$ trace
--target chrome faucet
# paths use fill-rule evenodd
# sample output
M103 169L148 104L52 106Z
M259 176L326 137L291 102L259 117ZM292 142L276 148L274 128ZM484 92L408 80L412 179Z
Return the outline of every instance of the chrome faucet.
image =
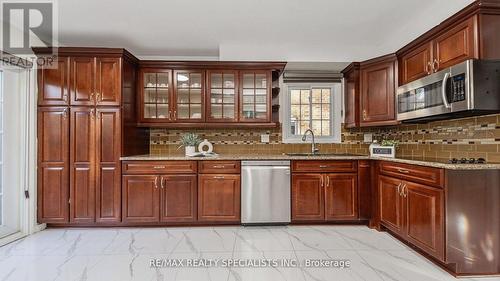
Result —
M319 150L317 147L316 149L315 138L313 131L311 129L307 129L302 137L302 141L306 141L308 131L312 136L312 142L311 153L314 154L315 154L320 151Z

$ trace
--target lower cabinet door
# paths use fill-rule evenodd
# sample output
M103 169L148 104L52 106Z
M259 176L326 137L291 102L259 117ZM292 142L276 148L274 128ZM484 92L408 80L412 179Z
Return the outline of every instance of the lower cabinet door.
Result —
M71 108L70 119L71 122L70 131L70 223L75 224L81 223L86 224L93 224L95 220L95 171L94 167L95 163L95 159L94 155L95 149L95 109L88 107Z
M406 184L404 191L406 199L406 220L407 226L406 239L429 254L443 261L444 261L444 192L442 189L435 188L413 183L405 182Z
M236 222L240 222L240 175L223 175L213 174L209 175L201 174L199 176L198 193L198 221L207 221Z
M96 222L101 224L114 223L119 223L121 220L121 164L119 159L121 151L121 117L119 108L106 108L102 107L97 109L96 114L96 163L97 167L96 176Z
M190 222L195 221L197 216L196 212L197 208L196 204L197 200L197 188L196 175L174 175L170 176L162 176L160 186L161 184L160 211L160 220L163 222Z
M38 160L37 179L38 223L69 223L69 153L69 137L70 133L69 128L69 107L44 107L38 109L38 124L37 128L38 132Z
M357 174L326 174L325 177L325 214L326 220L354 220L358 218L357 189Z
M379 198L379 210L381 223L385 226L390 229L394 232L402 236L404 235L403 226L403 197L400 193L400 187L404 184L401 180L384 176L380 176L378 180Z
M122 194L123 218L123 222L150 223L155 222L159 222L159 217L160 213L159 208L160 202L159 198L160 194L160 176L142 176L128 175L123 177Z
M292 221L319 221L325 219L324 205L323 176L322 174L294 174L292 177L292 188L291 192L292 200Z

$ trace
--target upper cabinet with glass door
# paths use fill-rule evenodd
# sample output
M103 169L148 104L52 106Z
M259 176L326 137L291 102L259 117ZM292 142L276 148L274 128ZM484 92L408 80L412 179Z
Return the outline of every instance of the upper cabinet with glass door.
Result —
M205 72L201 70L176 70L174 73L174 77L176 100L176 109L174 109L174 113L175 119L179 122L200 122L204 121L204 76Z
M238 121L238 78L237 71L233 71L229 70L225 71L221 71L209 70L207 74L208 79L207 104L207 122L234 122Z
M271 118L271 71L241 71L240 75L242 83L241 88L241 95L242 99L241 104L241 109L240 122L270 122Z
M140 118L142 122L169 122L173 120L171 70L157 69L141 69L140 78L141 91L140 96L142 109L141 107Z
M279 78L286 64L281 62L192 62L178 61L174 62L152 61L140 62L139 100L140 116L139 126L148 127L187 128L203 128L250 127L271 128L279 125L279 120L272 118L279 107L271 106L272 102L277 102L279 95Z

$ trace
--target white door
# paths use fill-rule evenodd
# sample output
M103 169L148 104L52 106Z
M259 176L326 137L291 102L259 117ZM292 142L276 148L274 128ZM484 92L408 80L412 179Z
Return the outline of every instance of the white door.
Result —
M25 203L24 194L24 187L26 180L26 168L25 164L26 154L26 108L27 94L26 71L18 68L7 68L3 67L0 71L0 238L19 233L22 227Z

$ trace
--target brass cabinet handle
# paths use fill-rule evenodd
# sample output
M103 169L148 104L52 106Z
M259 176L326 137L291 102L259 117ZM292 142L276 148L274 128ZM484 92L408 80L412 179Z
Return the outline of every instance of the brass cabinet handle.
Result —
M323 176L320 176L320 186L323 187Z
M161 187L163 190L165 186L164 185L164 179L162 176L160 180L161 186Z
M434 73L438 71L439 65L439 61L436 59L434 59L433 64L432 63Z
M68 116L68 108L66 108L64 109L62 115L63 113L63 119L66 119Z
M217 179L225 179L225 177L223 176L215 176L212 178Z
M152 168L157 169L163 169L166 167L164 166L155 166Z
M325 176L326 178L326 187L329 187L330 179L329 181L329 176Z
M432 69L432 63L433 62L429 61L426 66L425 70L428 76L429 75L432 73L431 67Z
M366 110L363 110L363 120L366 120L367 118L367 114Z
M222 169L226 167L223 165L214 165L213 168L222 168Z
M154 185L157 190L158 188L158 177L155 177Z
M90 100L94 103L95 103L94 98L94 94L93 91L90 95Z
M100 97L100 93L96 93L96 103L99 103L101 101Z
M94 119L96 115L95 113L95 109L91 109L90 113L91 119Z
M63 101L66 102L67 102L68 98L68 96L69 95L65 94L63 96Z
M409 174L410 172L408 170L404 169L398 169L398 172L406 174Z
M321 165L318 167L323 168L327 168L330 166L326 165Z
M402 184L402 182L398 184L397 189L399 196L402 196L400 188Z
M403 193L403 197L404 197L406 198L408 194L407 184L404 184L402 192Z

